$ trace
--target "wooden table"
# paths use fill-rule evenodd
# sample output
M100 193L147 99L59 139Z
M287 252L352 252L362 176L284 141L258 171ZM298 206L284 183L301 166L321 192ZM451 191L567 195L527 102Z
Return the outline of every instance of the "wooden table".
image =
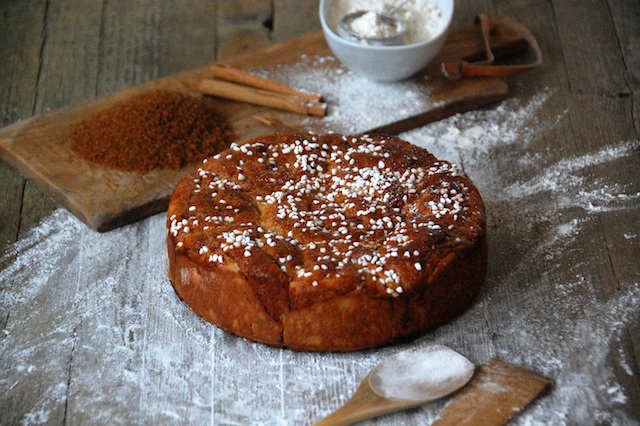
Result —
M638 111L640 71L640 4L634 1L529 1L508 2L467 0L458 2L453 28L469 25L477 13L512 16L533 29L544 53L545 65L531 73L509 79L511 99L502 104L453 118L404 135L460 162L484 194L489 216L490 262L485 288L473 308L460 318L414 342L402 346L349 354L302 354L267 348L228 336L195 317L176 298L167 281L163 242L164 219L161 214L101 235L89 230L8 164L0 161L0 325L0 424L203 424L309 424L343 403L369 369L385 356L407 347L432 343L447 344L480 364L493 356L553 379L553 389L516 418L524 424L638 424L640 420L640 208L640 115ZM118 91L126 87L272 44L319 28L316 1L273 0L154 2L56 0L47 2L7 0L0 3L0 125L5 126L22 119ZM380 424L425 424L435 419L446 400L407 412L379 419Z

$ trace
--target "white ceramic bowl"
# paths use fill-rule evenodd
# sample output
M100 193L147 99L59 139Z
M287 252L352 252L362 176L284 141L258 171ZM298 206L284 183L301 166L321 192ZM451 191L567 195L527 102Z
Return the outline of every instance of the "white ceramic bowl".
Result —
M454 6L454 0L424 0L435 5L441 10L444 23L442 31L429 40L412 44L392 46L383 46L369 45L348 40L337 35L334 28L330 27L330 11L335 0L320 0L319 15L325 38L334 55L349 69L371 80L381 82L393 82L406 79L416 74L428 65L444 45L453 16Z

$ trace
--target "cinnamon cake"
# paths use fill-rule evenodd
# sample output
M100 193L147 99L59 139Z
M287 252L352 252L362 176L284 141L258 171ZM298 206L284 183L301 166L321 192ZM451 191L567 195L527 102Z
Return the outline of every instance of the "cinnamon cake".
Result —
M273 346L312 351L349 351L381 346L421 334L456 317L470 306L484 279L487 261L485 212L482 200L474 184L453 164L438 159L425 150L394 137L293 134L277 134L251 139L210 158L176 185L167 210L169 278L179 297L201 317L230 333Z

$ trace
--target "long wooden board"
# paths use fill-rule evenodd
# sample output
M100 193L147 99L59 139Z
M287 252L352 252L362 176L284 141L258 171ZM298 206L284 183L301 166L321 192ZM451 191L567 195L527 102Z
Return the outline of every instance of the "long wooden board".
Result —
M199 82L209 74L209 66L186 71L125 89L112 95L78 105L60 109L13 124L0 130L0 154L5 161L14 166L27 178L31 179L62 206L71 212L92 229L103 232L135 221L165 210L175 183L197 165L190 165L180 170L157 170L142 175L97 167L71 154L69 135L77 123L145 91L160 89L173 90L196 95ZM505 99L508 95L508 87L501 78L476 78L450 82L440 75L439 64L444 61L483 56L482 42L478 28L471 27L450 33L446 44L434 61L415 81L428 82L433 104L398 123L386 122L383 116L374 128L391 134L405 131L451 115L480 107ZM302 55L330 56L331 53L321 32L314 32L224 61L235 67L248 69L296 63ZM247 104L219 99L211 99L225 110L239 140L274 131L255 119L255 115L270 113L267 109ZM508 55L526 49L526 42L516 33L507 28L497 26L491 43L497 57ZM277 120L289 128L300 128L303 119L294 113L277 113ZM305 118L304 130L324 131L322 119Z

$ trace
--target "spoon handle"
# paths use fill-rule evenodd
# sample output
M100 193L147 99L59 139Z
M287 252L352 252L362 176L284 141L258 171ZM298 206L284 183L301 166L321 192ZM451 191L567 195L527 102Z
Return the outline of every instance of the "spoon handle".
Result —
M313 424L313 426L344 426L400 410L410 408L421 404L424 402L405 401L390 399L380 396L373 391L369 384L369 376L367 376L360 385L352 397L341 407L326 417Z

